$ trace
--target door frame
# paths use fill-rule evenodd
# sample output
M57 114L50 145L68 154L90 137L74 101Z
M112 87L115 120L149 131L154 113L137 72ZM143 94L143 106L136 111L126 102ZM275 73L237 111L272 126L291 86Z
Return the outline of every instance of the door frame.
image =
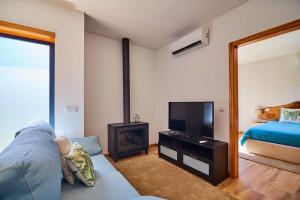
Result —
M300 29L300 19L296 20L261 32L260 32L250 36L229 43L229 173L231 178L238 178L239 174L238 139L238 48L242 46L254 43L263 40L276 36Z

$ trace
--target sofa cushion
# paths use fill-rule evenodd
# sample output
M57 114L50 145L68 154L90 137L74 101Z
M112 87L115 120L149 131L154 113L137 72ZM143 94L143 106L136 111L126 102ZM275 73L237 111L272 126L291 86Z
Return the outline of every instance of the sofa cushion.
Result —
M15 199L30 200L42 199L45 200L59 200L61 195L61 177L62 179L60 158L58 148L54 140L53 130L49 127L45 126L33 126L22 129L18 134L18 135L15 139L0 155L0 200L11 200Z
M98 176L101 177L102 177L111 173L117 171L106 158L102 154L98 154L98 155L91 156L92 162L93 162L94 168L96 175L96 180Z
M61 157L62 169L63 177L66 181L66 182L70 184L74 184L76 180L76 176L73 171L72 171L68 165L66 157Z
M59 150L61 158L62 171L64 179L70 184L74 184L76 179L76 177L75 175L68 166L67 164L66 157L69 153L71 148L71 144L68 138L62 136L55 139L56 144L57 143Z
M94 167L91 159L89 155L78 142L73 142L71 146L71 149L69 153L66 157L69 168L75 173L77 178L82 181L85 185L90 186L94 186L95 182L95 180Z
M46 133L48 134L55 139L56 137L53 127L46 122L42 120L32 120L34 121L30 121L26 127L23 129L26 129L30 127L34 127L38 128L37 127L43 130L45 134ZM24 130L22 129L20 130L16 133L16 137L20 132L25 133L21 130Z
M68 139L68 138L61 136L55 139L56 144L57 143L59 150L61 156L65 156L68 155L71 149L71 143Z
M97 170L95 171L96 177L96 183L94 187L84 187L81 182L77 181L74 185L71 185L66 183L62 183L62 200L80 200L84 199L95 200L131 200L139 196L138 192L133 188L121 174L117 171L112 172L101 177Z
M93 155L100 154L102 151L102 149L97 136L87 136L89 137L75 138L71 139L71 141L76 142L77 142L83 146L84 148L88 153L88 154L92 156Z

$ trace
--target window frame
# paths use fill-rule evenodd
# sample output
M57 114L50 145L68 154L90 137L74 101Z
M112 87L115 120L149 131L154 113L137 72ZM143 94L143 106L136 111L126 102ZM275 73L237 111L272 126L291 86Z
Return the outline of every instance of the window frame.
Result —
M0 32L0 36L6 38L19 40L33 43L46 45L49 46L49 123L51 126L55 127L55 43L53 42L48 42L29 38L20 36L12 35Z

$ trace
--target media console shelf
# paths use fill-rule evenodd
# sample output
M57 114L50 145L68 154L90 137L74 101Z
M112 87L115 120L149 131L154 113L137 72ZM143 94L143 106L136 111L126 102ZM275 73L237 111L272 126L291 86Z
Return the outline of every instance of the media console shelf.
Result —
M171 162L205 179L210 182L214 185L217 185L223 181L228 178L228 144L224 142L215 140L203 143L199 143L200 138L182 136L178 136L170 135L168 131L159 132L159 150L158 148L159 157Z

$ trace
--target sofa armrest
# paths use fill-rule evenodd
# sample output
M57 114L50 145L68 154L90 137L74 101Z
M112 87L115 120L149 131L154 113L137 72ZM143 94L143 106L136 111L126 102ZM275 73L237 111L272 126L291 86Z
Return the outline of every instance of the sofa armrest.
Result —
M99 141L97 136L87 136L89 137L73 138L70 140L73 142L77 142L82 145L87 152L90 156L103 153L102 152L102 148Z

